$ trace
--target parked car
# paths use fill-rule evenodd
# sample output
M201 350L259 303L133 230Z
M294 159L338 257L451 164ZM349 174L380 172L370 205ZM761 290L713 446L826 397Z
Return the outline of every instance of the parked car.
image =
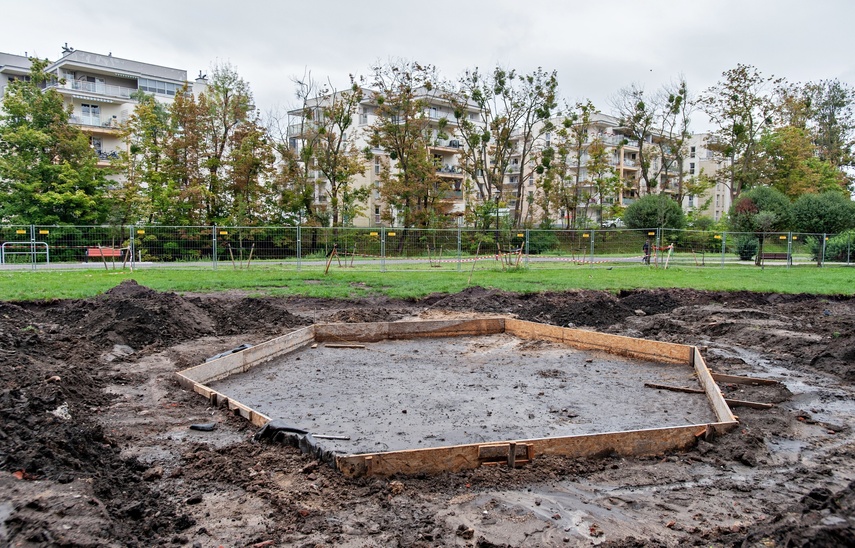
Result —
M603 225L606 228L623 228L625 225L621 218L616 218L604 222Z

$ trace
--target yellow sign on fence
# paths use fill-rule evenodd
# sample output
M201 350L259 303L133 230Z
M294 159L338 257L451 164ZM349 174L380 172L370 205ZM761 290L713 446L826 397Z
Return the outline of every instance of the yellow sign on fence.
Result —
M141 234L139 235L145 234L145 230L137 230L137 234Z
M228 235L228 231L219 231L219 234L222 235Z
M396 236L396 233L394 232L388 232L387 235L390 236Z
M49 230L39 230L39 234L41 235L45 235L49 234Z
M26 231L24 230L19 230L21 229L17 230L16 229L16 234L26 234Z

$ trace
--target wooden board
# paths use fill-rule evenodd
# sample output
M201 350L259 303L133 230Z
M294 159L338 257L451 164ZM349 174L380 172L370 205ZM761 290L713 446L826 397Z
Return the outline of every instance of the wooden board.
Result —
M599 350L628 357L653 361L672 363L691 364L692 347L687 345L675 344L601 333L590 331L552 326L519 320L507 319L505 323L506 332L526 339L538 339L564 343L577 348L589 350Z
M336 458L336 465L345 476L352 477L367 475L389 476L395 474L432 474L447 471L453 472L477 468L483 464L497 461L508 453L509 444L516 444L516 455L522 456L522 448L530 446L534 456L545 454L572 457L590 457L610 455L631 456L642 456L657 455L669 450L682 449L692 446L696 441L698 434L725 425L704 424L664 428L627 431L586 435L452 446L435 448L340 456Z
M720 389L713 379L698 349L694 347L693 359L693 363L697 377L709 400L719 422L724 423L736 423L737 419L733 414L725 401Z

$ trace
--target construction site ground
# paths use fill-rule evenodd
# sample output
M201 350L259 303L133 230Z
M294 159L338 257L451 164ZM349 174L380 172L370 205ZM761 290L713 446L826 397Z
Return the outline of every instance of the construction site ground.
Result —
M855 301L850 297L658 290L514 294L480 288L416 300L371 299L342 301L304 298L256 298L244 293L188 294L158 293L128 280L98 298L0 304L0 546L346 546L750 546L843 546L855 543ZM505 315L543 323L700 346L709 367L716 372L780 380L781 385L720 384L727 398L774 403L772 409L735 408L741 424L732 432L685 451L640 458L600 457L577 459L542 456L516 470L501 465L430 476L350 479L290 447L252 439L257 428L178 385L174 373L241 344L256 344L313 322L361 322L477 316ZM270 381L285 393L307 380L299 374ZM199 423L216 423L213 432L189 429ZM555 367L545 367L537 377L544 380Z

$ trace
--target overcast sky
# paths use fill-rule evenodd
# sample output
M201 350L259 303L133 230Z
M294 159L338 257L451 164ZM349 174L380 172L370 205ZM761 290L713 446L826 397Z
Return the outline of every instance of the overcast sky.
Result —
M722 72L740 63L754 65L764 74L801 82L836 78L855 85L855 0L565 0L434 0L422 3L403 0L224 1L218 0L75 1L33 0L0 0L0 52L58 59L63 43L78 49L187 70L191 79L216 63L229 62L251 86L260 110L295 106L292 78L310 70L316 79L330 78L336 86L344 86L350 73L366 75L373 62L401 58L435 65L446 78L455 79L467 68L489 69L497 65L528 72L539 66L558 72L561 97L573 102L589 97L601 111L610 112L608 98L621 88L636 82L650 92L684 74L692 91L698 93L719 81ZM705 121L698 119L694 130L705 130Z

